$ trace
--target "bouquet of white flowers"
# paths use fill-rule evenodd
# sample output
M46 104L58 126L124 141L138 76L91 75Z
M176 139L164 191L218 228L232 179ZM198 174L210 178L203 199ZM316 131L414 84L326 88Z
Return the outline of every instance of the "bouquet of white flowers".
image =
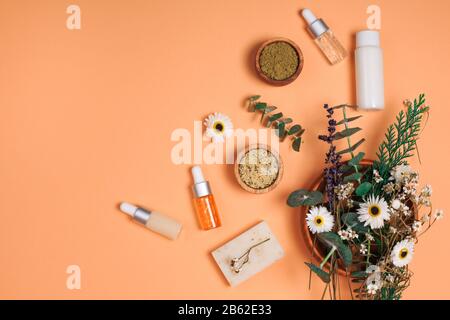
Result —
M419 190L419 175L409 166L407 159L412 156L416 148L423 118L430 110L425 104L424 94L412 102L405 100L406 112L402 110L397 116L396 122L388 128L384 141L379 145L376 161L365 161L363 152L356 153L357 148L363 143L364 138L352 145L350 137L362 129L355 127L350 127L350 123L356 120L361 116L346 118L346 105L331 107L325 105L328 121L328 133L318 137L329 144L323 176L312 190L299 189L290 194L287 204L293 207L302 206L306 233L314 257L318 258L320 264L314 264L312 260L305 264L326 283L322 298L329 292L330 298L335 299L340 297L339 275L346 275L352 298L367 299L400 299L403 291L408 287L412 273L407 266L413 258L414 248L420 235L427 231L436 221L443 217L443 210L436 210L433 214L431 200L432 188L428 184ZM336 140L347 139L347 147L343 150L337 151ZM343 119L338 121L333 118L337 109L342 111ZM343 155L350 155L348 162L341 159ZM340 126L345 127L338 132Z

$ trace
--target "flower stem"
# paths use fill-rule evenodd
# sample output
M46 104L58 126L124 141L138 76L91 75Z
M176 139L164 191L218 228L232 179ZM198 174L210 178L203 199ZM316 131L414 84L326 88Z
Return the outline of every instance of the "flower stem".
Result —
M321 270L322 269L324 265L325 265L332 255L336 250L336 247L333 247L324 259L320 265Z

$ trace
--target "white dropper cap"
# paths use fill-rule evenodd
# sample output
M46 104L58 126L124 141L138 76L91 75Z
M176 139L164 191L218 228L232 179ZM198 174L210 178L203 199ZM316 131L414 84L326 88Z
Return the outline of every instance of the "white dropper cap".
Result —
M308 29L314 38L318 37L329 30L329 28L326 24L322 19L318 19L312 12L310 9L304 8L301 12L302 15L308 25Z
M195 185L196 184L204 182L205 180L200 166L194 166L191 170L193 177Z
M313 14L311 10L306 8L307 9L303 9L301 13L302 13L303 18L305 19L308 24L312 24L315 20L317 20L316 16Z
M133 217L135 213L138 208L138 207L135 206L131 204L126 202L122 202L120 205L120 210L125 213Z

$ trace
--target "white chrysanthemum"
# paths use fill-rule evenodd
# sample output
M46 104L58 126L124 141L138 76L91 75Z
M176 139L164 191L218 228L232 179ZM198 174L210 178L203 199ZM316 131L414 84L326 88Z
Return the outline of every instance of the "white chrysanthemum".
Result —
M204 124L206 128L205 136L211 138L213 142L224 142L225 138L232 135L233 131L233 125L229 117L221 113L215 113L210 115L205 119Z
M391 256L393 264L398 267L402 267L410 263L413 257L414 249L414 244L415 243L410 240L402 240L395 245L392 251Z
M366 201L360 205L360 207L357 212L359 216L358 217L359 221L364 223L364 226L370 225L371 229L378 229L384 226L384 221L390 220L390 214L387 202L382 198L377 197L370 195Z
M402 164L395 167L395 168L391 170L391 174L397 183L402 183L404 178L408 176L415 171L408 165Z
M400 209L401 205L401 204L400 200L396 199L394 199L391 204L392 208L396 210Z
M313 234L318 233L327 232L331 231L334 225L334 217L325 207L321 206L319 207L312 207L306 217L306 221L308 226L310 230Z

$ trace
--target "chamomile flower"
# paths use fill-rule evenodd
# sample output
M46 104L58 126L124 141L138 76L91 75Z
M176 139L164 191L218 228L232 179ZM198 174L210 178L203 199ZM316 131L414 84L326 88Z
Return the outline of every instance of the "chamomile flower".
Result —
M231 136L233 132L233 125L229 117L221 113L216 112L216 113L210 115L204 120L204 124L206 128L205 136L212 139L213 142L224 142L225 138Z
M444 216L444 211L442 209L438 209L438 211L437 209L434 216L436 220L439 220L443 218Z
M306 217L306 220L308 227L313 234L318 233L327 232L331 231L334 225L334 217L325 207L321 206L319 207L314 207L310 209Z
M390 220L390 214L387 202L382 198L377 197L370 195L366 201L360 205L360 207L357 212L359 216L358 217L359 221L364 223L364 226L370 225L371 229L378 229L384 226L384 221Z
M421 229L422 225L423 224L419 221L414 221L413 225L412 226L413 231L417 232Z
M413 257L414 249L414 244L415 243L410 240L403 240L399 242L394 246L394 247L391 254L392 263L397 267L401 267L405 266L410 263Z

